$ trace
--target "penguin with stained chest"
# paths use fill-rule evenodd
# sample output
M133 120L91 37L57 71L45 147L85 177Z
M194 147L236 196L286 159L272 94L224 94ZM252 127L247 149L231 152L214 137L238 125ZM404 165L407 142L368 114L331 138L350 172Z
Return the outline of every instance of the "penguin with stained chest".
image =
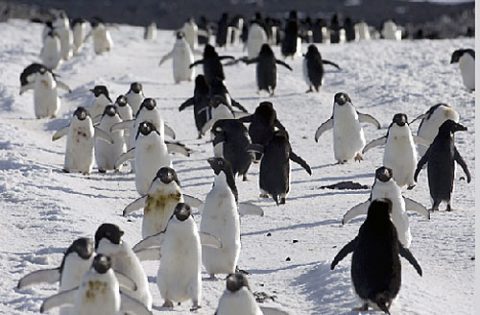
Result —
M40 53L40 57L42 64L49 69L53 69L57 68L60 63L62 59L61 48L61 44L60 39L57 33L53 30L50 30L45 36L43 40L43 46Z
M125 95L127 99L128 104L131 106L134 117L135 116L145 98L143 91L143 87L141 83L137 82L132 82L129 89Z
M210 87L214 79L218 79L222 81L225 80L225 76L222 65L221 61L228 59L234 60L234 57L229 55L219 56L214 47L209 44L204 47L203 59L196 61L188 66L191 68L198 65L203 64L203 70L205 78Z
M159 66L163 63L170 58L172 58L173 72L174 82L177 84L183 81L192 81L195 75L195 69L189 67L194 61L192 49L189 44L186 40L184 34L181 32L177 32L175 41L173 49L160 60Z
M418 274L422 277L422 269L410 251L399 242L396 229L390 218L392 206L390 199L375 199L369 206L367 218L360 228L357 236L340 250L331 263L331 270L352 251L351 276L355 293L362 302L361 306L353 311L367 312L369 307L377 308L390 315L389 308L400 290L401 282L401 264L399 255L405 258L416 270Z
M333 128L333 136L334 156L338 163L342 164L353 158L356 161L361 161L363 158L361 152L366 143L364 133L360 123L369 123L375 125L379 130L381 127L380 123L371 115L358 112L353 105L350 98L346 93L340 92L335 95L334 99L333 112L332 116L319 127L315 134L315 141L317 142L322 134L326 131Z
M90 105L89 110L91 116L95 123L97 123L101 116L104 112L107 106L112 104L113 102L109 96L109 92L106 86L102 85L96 85L94 88L89 90L94 96L94 102Z
M462 78L464 86L470 91L475 90L475 53L473 49L457 49L452 54L450 64L458 63L460 68Z
M313 88L318 93L320 87L323 83L324 69L324 64L328 64L333 66L340 70L340 68L337 64L322 58L320 53L315 45L312 44L308 46L308 52L304 55L303 66L303 73L305 81L310 88L305 92L308 93L313 92Z
M109 104L105 109L99 124L98 128L110 134L110 135L114 143L110 143L97 139L95 142L95 157L98 169L100 173L104 173L108 170L113 170L117 171L118 169L115 163L120 156L121 155L126 152L126 147L122 130L114 131L110 131L112 126L122 121L119 116L115 106Z
M427 162L428 181L430 193L433 202L432 211L437 211L441 202L447 202L446 210L451 212L451 196L453 189L453 185L455 177L455 161L461 166L467 177L467 183L471 182L471 176L465 161L456 148L454 138L454 134L459 131L467 131L466 127L451 120L446 120L440 127L437 135L434 140L418 163L414 176L414 180L417 181L418 175Z

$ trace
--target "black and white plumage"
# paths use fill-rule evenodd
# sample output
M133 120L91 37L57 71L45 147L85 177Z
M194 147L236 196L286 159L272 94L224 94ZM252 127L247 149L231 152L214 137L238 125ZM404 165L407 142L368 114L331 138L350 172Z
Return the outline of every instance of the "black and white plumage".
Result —
M211 117L210 96L210 90L208 85L203 75L198 75L195 80L195 84L194 95L181 104L178 111L182 111L188 107L193 105L194 109L194 114L195 124L198 131L198 139L200 139L203 135L202 129L205 124Z
M225 79L225 75L223 69L221 61L226 59L230 59L234 60L235 58L232 56L224 55L226 56L219 56L214 47L208 44L204 47L203 59L196 61L190 65L190 68L202 64L205 78L208 84L210 85L214 79L218 79L223 81Z
M328 64L340 69L340 68L336 63L323 59L317 47L313 44L309 45L307 53L304 55L303 68L303 72L304 78L309 88L306 93L313 92L313 88L317 93L320 87L323 83L324 69L324 64Z

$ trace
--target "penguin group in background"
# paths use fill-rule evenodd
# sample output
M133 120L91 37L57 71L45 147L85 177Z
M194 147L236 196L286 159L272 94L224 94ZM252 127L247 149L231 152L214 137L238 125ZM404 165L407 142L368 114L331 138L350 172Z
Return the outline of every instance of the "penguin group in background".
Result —
M155 22L152 22L146 26L144 30L144 39L150 41L152 41L156 39L157 37L157 26Z
M226 47L227 43L228 29L228 19L229 21L228 13L224 12L225 13L222 13L221 17L217 24L217 29L216 33L215 42L217 47Z
M475 90L475 53L473 49L458 49L453 52L451 58L450 64L458 63L459 65L464 86L470 91Z
M341 27L338 15L337 14L333 14L330 23L330 29L329 27L330 35L330 43L335 44L340 43L344 43L346 40L346 36L344 28Z
M358 38L357 31L353 22L351 18L350 17L346 17L344 20L344 24L343 25L345 32L346 41L349 42L355 41L359 39Z
M102 85L97 85L89 91L94 94L94 102L90 105L89 110L91 116L95 123L97 123L99 118L104 112L106 107L112 104L113 102L110 97L109 92L106 86Z
M60 39L58 35L55 31L56 30L52 30L47 32L47 33L43 39L43 46L40 53L40 57L42 64L49 69L53 69L57 68L60 63L62 59L61 50L61 44Z
M77 18L73 20L71 25L73 33L73 54L74 54L78 53L80 49L84 42L87 35L87 22L85 19L81 18Z
M318 93L320 87L323 83L324 68L323 65L328 64L333 66L340 70L340 68L337 64L322 58L320 53L315 45L311 43L308 47L307 53L304 55L303 68L303 72L304 78L309 88L306 92L307 93L313 92L313 88Z
M179 112L193 105L194 118L196 127L198 132L198 136L197 139L199 139L205 134L202 130L207 121L211 119L210 95L210 90L208 85L203 75L197 75L195 81L194 96L188 99L179 106Z
M99 122L98 128L110 134L113 143L109 143L100 139L96 139L95 144L95 158L99 172L104 173L109 170L119 171L116 162L121 155L127 151L123 134L123 130L110 131L112 126L122 121L117 111L116 107L112 105L106 106L102 117Z
M130 84L130 88L129 89L125 95L127 99L128 104L131 106L134 117L136 115L141 105L145 98L143 91L143 87L141 83L138 82L134 82Z
M367 218L360 228L357 236L340 250L331 263L331 271L344 258L352 252L351 276L355 294L362 301L362 305L353 311L367 312L369 307L377 308L390 315L389 309L393 300L399 292L401 284L401 264L399 255L405 258L416 270L418 274L422 277L422 269L410 251L399 242L396 229L390 218L393 205L389 199L377 199L372 201L369 207Z
M232 56L227 55L223 56L219 56L214 47L208 44L204 47L203 59L196 61L190 65L190 68L202 64L203 66L203 70L205 78L208 84L211 85L214 80L217 79L224 81L225 77L221 61L227 59L235 60L236 59Z
M211 31L211 29L209 25L209 22L206 17L202 15L199 19L198 24L198 32L197 36L198 44L201 45L206 45L210 43Z
M333 142L335 159L341 164L345 163L353 158L356 161L361 161L363 158L361 153L366 143L364 133L360 123L369 123L375 125L379 130L381 127L380 123L373 116L358 112L353 105L350 98L346 93L341 92L334 95L334 103L332 116L318 128L315 134L315 141L317 142L321 135L326 131L333 128Z
M191 49L189 43L185 40L183 32L177 32L176 36L176 40L173 49L160 60L159 65L165 62L167 59L172 58L173 60L172 64L173 66L173 74L174 82L177 84L183 81L192 81L195 75L195 72L193 68L189 67L194 61L194 57Z
M437 135L434 140L418 163L414 176L414 180L417 181L418 176L423 167L427 162L428 181L430 193L433 202L432 211L438 211L441 202L447 202L446 210L451 212L451 194L453 190L453 185L455 177L455 161L461 166L467 177L467 183L471 182L471 176L465 161L456 148L454 138L454 134L459 131L467 131L466 127L451 120L446 120L440 127Z
M94 52L97 54L102 54L110 51L113 47L113 41L110 33L105 24L100 19L96 19L91 22L91 35L93 39Z

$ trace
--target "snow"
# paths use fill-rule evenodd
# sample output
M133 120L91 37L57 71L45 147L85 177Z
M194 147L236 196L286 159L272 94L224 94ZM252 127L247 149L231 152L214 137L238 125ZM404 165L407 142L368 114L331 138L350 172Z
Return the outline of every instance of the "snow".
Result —
M249 281L253 291L262 291L276 296L276 303L294 314L350 314L350 309L359 305L352 292L349 272L351 256L343 260L333 272L328 265L341 247L354 238L362 221L358 219L342 227L340 221L345 211L368 198L369 190L322 190L320 186L351 180L368 185L372 184L374 170L381 165L383 149L370 150L362 162L334 165L331 131L322 136L317 144L313 139L316 128L331 116L334 93L341 91L348 93L359 111L371 114L382 122L382 131L365 125L366 142L384 135L393 115L398 112L406 112L410 121L436 103L445 102L454 105L468 131L455 136L457 145L475 179L474 158L474 94L465 90L457 65L448 64L454 49L474 47L473 39L430 41L378 41L318 46L324 58L338 63L344 70L337 72L328 67L321 93L304 94L307 87L302 79L301 58L286 61L293 66L293 73L280 67L276 96L256 95L255 68L240 64L225 68L227 85L233 97L252 112L261 100L272 100L279 118L289 131L293 150L311 165L313 173L311 177L296 164L292 164L291 190L285 206L277 207L272 200L258 199L258 165L252 165L248 182L238 182L239 200L253 202L264 207L265 217L242 217L242 247L238 266L250 272ZM91 41L72 59L64 63L57 71L74 92L62 95L62 106L58 119L34 119L32 91L19 96L19 75L25 66L37 60L41 45L41 26L18 20L11 20L0 28L0 189L0 266L0 314L37 314L43 299L55 293L57 287L45 285L22 290L14 289L19 278L31 271L59 266L63 251L76 237L92 236L99 225L105 222L117 223L125 232L125 240L133 246L141 238L141 215L122 218L122 209L137 197L132 174L99 174L96 170L89 176L62 173L65 139L52 143L51 136L59 128L67 124L74 109L81 105L88 106L93 99L88 90L96 84L106 84L113 98L127 91L131 82L138 81L143 84L146 96L155 97L166 120L176 131L178 138L195 151L190 158L174 156L174 165L185 193L204 199L213 181L213 174L205 159L213 155L212 145L203 140L197 140L192 111L178 112L178 106L193 93L193 82L174 85L171 64L157 65L161 57L171 50L174 40L172 32L160 31L158 41L144 42L142 28L120 25L111 29L115 47L109 54L95 56ZM411 250L423 268L424 275L420 278L406 260L402 259L402 287L391 314L473 314L474 236L474 184L459 180L462 171L458 167L452 206L456 211L433 213L430 222L415 214L409 216L413 239ZM225 285L223 280L209 281L203 272L203 299L198 314L212 314ZM418 186L406 195L430 207L426 170L420 174ZM148 262L145 266L154 300L155 314L163 303L155 281L158 263ZM186 314L191 304L187 302L164 314ZM241 56L245 55L240 46L220 52Z

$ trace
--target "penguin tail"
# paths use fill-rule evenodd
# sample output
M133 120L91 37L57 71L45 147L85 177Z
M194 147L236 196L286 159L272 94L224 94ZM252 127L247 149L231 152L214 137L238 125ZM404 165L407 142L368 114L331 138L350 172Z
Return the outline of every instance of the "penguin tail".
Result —
M276 203L277 206L279 206L279 204L278 195L274 193L273 195L272 193L272 197Z
M373 300L384 313L390 315L389 308L391 304L391 300L386 292L381 293L377 294Z

